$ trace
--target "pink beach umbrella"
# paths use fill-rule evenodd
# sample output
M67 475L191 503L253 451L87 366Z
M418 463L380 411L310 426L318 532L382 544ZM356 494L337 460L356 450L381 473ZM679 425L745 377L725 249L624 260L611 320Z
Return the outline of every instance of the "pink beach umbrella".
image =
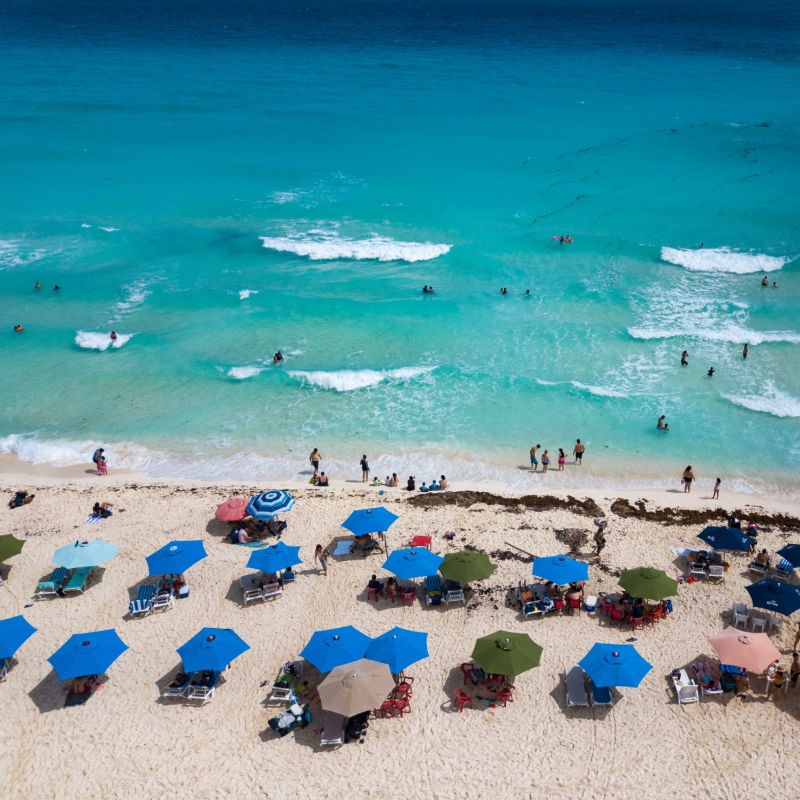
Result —
M720 663L744 668L752 672L759 673L764 671L768 666L781 658L781 654L765 633L748 633L728 625L721 634L708 638L719 657Z
M227 522L239 521L243 519L246 514L246 510L248 503L248 498L234 497L222 503L217 507L215 515L218 519Z

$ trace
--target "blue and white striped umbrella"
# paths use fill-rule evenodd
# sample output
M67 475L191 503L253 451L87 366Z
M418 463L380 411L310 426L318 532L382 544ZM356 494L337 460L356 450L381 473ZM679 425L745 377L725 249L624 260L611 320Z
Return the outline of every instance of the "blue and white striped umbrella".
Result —
M247 513L253 517L259 519L270 519L279 514L290 510L295 505L295 499L287 492L283 490L270 490L256 495L251 498L247 506Z

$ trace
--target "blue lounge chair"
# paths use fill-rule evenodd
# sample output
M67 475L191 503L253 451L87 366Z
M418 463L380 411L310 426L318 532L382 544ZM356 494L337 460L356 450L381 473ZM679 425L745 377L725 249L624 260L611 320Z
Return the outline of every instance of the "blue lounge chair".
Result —
M63 587L64 592L74 593L77 592L83 593L93 570L92 566L75 569L69 579Z
M428 605L440 605L444 597L440 576L436 575L425 577L426 601Z
M610 687L599 687L591 680L591 699L592 705L601 706L610 706L613 704L613 700Z
M156 587L152 584L144 584L138 587L136 598L129 603L129 614L131 617L142 616L152 611L152 602L155 592Z
M69 574L69 570L64 567L57 567L51 574L47 580L39 583L35 593L35 597L54 596L60 592Z

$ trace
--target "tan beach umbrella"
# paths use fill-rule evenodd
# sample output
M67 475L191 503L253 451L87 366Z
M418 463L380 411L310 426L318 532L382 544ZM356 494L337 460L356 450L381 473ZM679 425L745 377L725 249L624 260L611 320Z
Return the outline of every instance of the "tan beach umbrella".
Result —
M720 663L740 667L759 674L772 663L780 659L781 654L765 633L748 633L728 625L721 634L708 638L719 657Z
M324 710L350 717L380 706L395 685L388 665L369 659L361 659L334 668L318 687L321 704Z

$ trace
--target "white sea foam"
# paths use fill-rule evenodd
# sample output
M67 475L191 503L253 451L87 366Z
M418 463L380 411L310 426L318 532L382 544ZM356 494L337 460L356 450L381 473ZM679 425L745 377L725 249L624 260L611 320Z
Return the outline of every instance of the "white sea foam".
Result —
M135 334L117 334L116 340L111 340L110 336L110 332L102 332L78 330L75 337L74 341L80 348L104 351L110 348L118 349L132 339Z
M280 205L296 202L300 197L302 193L297 191L275 191L269 197L269 202Z
M115 227L109 226L99 226L100 230L102 230L106 232L115 232L120 230L121 229Z
M550 386L569 385L582 391L585 391L596 396L607 397L628 397L627 393L619 390L606 387L601 385L585 384L579 381L574 380L564 381L552 381L536 378L536 383L543 386Z
M758 253L745 253L725 247L719 248L684 249L663 246L661 250L661 259L691 271L719 273L747 274L752 273L777 271L792 260L791 258L771 256Z
M151 292L145 279L141 279L123 287L124 299L115 304L114 311L117 316L129 314L138 307L143 304Z
M247 299L253 295L257 294L260 292L257 290L248 289L244 289L239 291L239 299L243 300Z
M22 240L0 240L0 268L22 266L39 260L47 255L47 250L40 248L24 251Z
M781 342L788 343L800 343L800 333L789 331L756 331L731 322L709 327L699 325L685 324L681 326L668 328L656 327L630 327L626 330L630 336L635 339L645 340L679 338L696 338L700 340L741 344L746 343L752 344L775 343Z
M82 229L88 229L92 227L91 225L86 223L82 223L81 226Z
M800 399L793 396L777 388L773 381L768 380L764 383L761 394L733 394L723 395L726 399L735 404L754 411L765 413L779 417L800 417Z
M288 375L299 380L306 385L318 388L340 392L347 392L367 388L381 383L385 381L405 381L431 373L436 368L428 366L409 367L387 370L368 370L310 371L288 371Z
M244 366L242 367L233 367L228 370L227 374L228 376L237 380L245 380L257 376L266 368L257 366Z
M344 238L330 231L312 230L306 233L281 237L259 237L265 248L281 252L293 253L314 260L329 260L342 259L414 262L431 260L447 253L451 248L450 244L423 243L398 241L388 237L372 235L365 239L356 239Z

